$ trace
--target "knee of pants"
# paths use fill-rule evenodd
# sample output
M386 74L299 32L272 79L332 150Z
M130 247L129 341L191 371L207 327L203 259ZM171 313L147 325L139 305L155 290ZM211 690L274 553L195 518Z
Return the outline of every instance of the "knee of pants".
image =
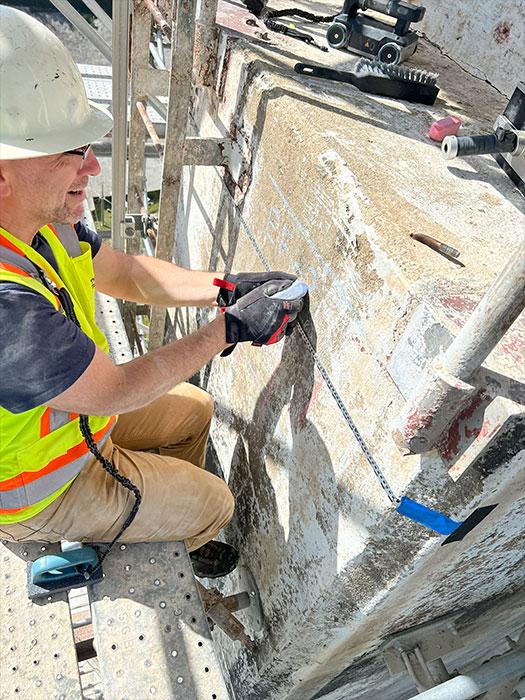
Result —
M218 507L215 513L215 521L217 524L221 523L221 527L225 527L230 521L232 519L235 508L235 501L234 496L225 482L220 482L221 484L220 490L217 496L219 503Z
M198 396L199 414L201 417L203 423L209 423L212 418L214 410L214 401L212 397L209 393L202 389L198 388Z

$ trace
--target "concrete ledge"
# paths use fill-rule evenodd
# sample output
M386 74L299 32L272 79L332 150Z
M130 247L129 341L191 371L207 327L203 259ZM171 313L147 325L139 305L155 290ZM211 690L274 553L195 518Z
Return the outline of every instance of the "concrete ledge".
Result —
M194 105L202 136L233 135L250 165L235 183L197 167L188 172L177 233L176 260L193 268L247 270L269 268L292 270L311 285L309 334L319 356L393 489L462 519L477 505L498 501L499 507L462 542L440 549L440 539L393 512L297 333L275 348L238 347L230 359L217 359L203 375L203 384L216 398L216 419L212 431L214 455L237 498L237 515L227 535L253 570L262 596L267 627L256 660L224 643L224 659L241 697L298 700L322 696L322 688L332 682L330 700L361 697L362 687L352 687L352 671L334 680L364 654L373 654L387 635L516 588L520 581L520 503L516 498L523 460L518 447L502 443L494 470L489 474L470 461L456 481L448 473L461 454L457 447L446 457L435 451L419 457L401 458L391 438L392 426L405 401L387 366L416 308L425 301L444 337L452 337L517 245L516 231L525 227L521 197L490 156L449 164L425 134L434 119L458 113L469 130L488 129L507 100L423 41L413 62L440 73L441 98L433 108L362 94L350 86L299 78L291 69L297 59L349 68L355 59L339 51L325 54L293 40L272 36L272 44L241 39L247 13L240 6L223 2L220 17L223 27L219 109L211 119L204 116L211 103ZM501 347L489 358L486 368L506 382L525 383L524 362L510 363L511 351ZM428 234L461 250L462 269L409 237L412 230ZM523 329L518 321L506 340L508 348L519 344ZM414 340L413 356L430 360L428 345ZM379 697L374 678L368 678L370 697ZM411 389L414 373L404 382L403 393Z

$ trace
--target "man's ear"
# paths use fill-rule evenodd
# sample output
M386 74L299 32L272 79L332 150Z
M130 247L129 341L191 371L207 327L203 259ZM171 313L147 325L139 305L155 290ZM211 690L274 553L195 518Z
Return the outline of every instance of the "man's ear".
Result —
M11 193L11 186L6 178L5 173L5 167L1 160L0 163L0 197L8 197Z

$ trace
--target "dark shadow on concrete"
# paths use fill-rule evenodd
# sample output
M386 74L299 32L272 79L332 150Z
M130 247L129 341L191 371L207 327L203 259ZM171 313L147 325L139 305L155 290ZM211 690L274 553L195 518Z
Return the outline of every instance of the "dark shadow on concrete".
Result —
M525 200L516 186L504 172L495 160L478 157L470 157L468 160L469 165L475 169L475 172L467 171L451 165L447 166L450 173L461 180L485 182L493 187L521 213L525 213Z

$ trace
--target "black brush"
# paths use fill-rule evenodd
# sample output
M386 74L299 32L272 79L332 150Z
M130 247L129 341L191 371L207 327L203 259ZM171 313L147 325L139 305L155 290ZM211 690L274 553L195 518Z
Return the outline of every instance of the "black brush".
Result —
M374 61L362 57L356 64L354 70L346 72L314 65L298 63L294 66L295 72L303 75L350 83L361 91L423 104L433 105L439 92L439 87L435 84L439 75L424 70Z

